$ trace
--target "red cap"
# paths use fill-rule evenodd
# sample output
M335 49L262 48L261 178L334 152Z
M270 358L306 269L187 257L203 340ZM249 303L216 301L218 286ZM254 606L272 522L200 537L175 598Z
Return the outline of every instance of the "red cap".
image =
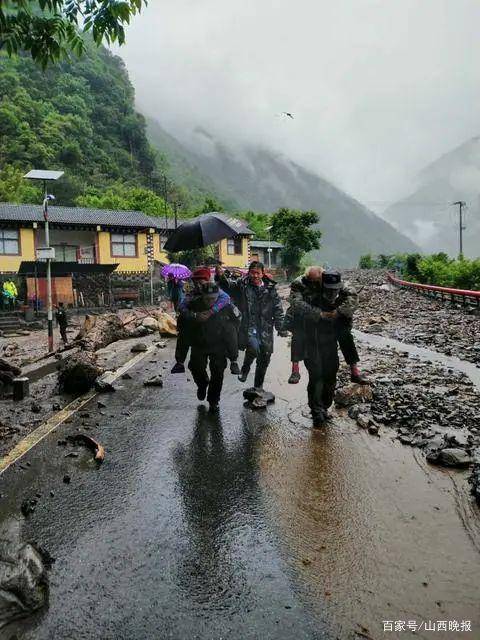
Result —
M200 267L195 270L192 275L192 279L206 280L210 280L211 276L211 273L209 268L205 267Z

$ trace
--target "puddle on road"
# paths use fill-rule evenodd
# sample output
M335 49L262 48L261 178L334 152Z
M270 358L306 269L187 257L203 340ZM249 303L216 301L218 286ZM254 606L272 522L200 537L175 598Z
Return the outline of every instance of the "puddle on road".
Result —
M380 348L392 348L399 352L407 352L411 355L425 361L427 360L462 372L466 374L480 391L480 368L474 364L460 359L456 357L446 355L436 351L414 345L409 344L390 338L374 334L366 333L358 331L354 331L355 336L362 342L373 347Z
M296 580L302 585L320 616L326 600L328 619L339 638L357 638L356 630L376 639L384 637L383 620L425 621L450 620L471 620L474 632L461 634L466 637L480 637L480 513L468 493L464 473L430 468L419 453L394 441L395 433L383 428L381 438L375 438L360 430L349 420L339 414L325 433L312 432L305 416L305 374L301 386L286 388L283 379L288 368L288 354L282 353L285 365L276 369L273 390L278 393L276 406L272 411L278 419L264 432L259 459L262 480L274 521ZM430 638L433 632L417 631L415 638ZM412 637L407 633L390 637Z

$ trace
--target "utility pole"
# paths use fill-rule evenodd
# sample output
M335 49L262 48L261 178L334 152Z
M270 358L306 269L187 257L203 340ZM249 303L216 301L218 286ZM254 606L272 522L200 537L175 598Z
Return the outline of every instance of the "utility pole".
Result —
M167 179L165 175L163 177L163 188L164 208L165 217L166 233L168 237L168 223L167 202Z
M271 256L272 252L271 241L271 232L272 226L269 226L265 229L268 230L268 250L267 248L268 256L268 267L270 271L271 269Z
M48 348L49 352L53 351L53 317L52 298L51 275L51 261L55 259L55 250L50 245L48 210L48 205L49 201L54 200L55 196L47 194L47 182L56 180L63 176L63 171L32 170L23 177L33 180L41 180L43 184L44 195L43 204L43 215L45 222L45 246L37 248L37 259L46 259L47 291L47 310L48 332Z
M178 205L176 201L175 200L173 204L174 208L174 226L175 230L177 229L178 225L177 211L177 207Z
M463 224L463 209L466 205L466 202L462 201L457 201L452 203L452 207L458 205L459 209L459 257L462 258L463 256L463 231L467 228Z

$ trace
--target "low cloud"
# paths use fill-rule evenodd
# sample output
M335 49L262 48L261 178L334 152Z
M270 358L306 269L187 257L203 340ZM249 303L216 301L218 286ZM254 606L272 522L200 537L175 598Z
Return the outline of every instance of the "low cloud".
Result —
M415 173L432 160L479 132L475 106L480 102L478 75L480 5L473 0L338 0L299 0L295 3L285 0L244 0L241 4L219 0L164 0L151 3L128 29L127 45L120 50L135 84L139 108L185 140L198 125L232 144L262 143L281 151L331 180L378 212L407 190ZM292 111L294 119L277 117L281 111Z

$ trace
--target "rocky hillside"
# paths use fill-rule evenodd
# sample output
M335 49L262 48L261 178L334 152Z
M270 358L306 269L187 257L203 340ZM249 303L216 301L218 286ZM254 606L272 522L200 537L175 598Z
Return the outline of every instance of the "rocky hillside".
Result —
M264 148L256 147L233 149L221 143L206 132L199 129L190 148L183 147L155 123L149 123L150 141L162 152L166 152L171 165L173 179L191 190L198 185L211 190L231 209L271 212L283 206L301 209L313 209L320 213L321 219L319 226L323 233L322 247L314 259L342 267L357 265L360 255L367 253L389 253L418 250L416 245L360 203L324 179L282 156Z
M427 252L445 251L452 255L456 255L459 249L458 228L458 207L452 206L453 202L461 200L467 202L466 219L467 228L464 234L464 252L466 256L475 257L479 255L478 238L480 227L480 136L466 142L452 151L444 155L425 168L417 178L418 187L408 196L388 208L384 214L385 219L418 243Z

